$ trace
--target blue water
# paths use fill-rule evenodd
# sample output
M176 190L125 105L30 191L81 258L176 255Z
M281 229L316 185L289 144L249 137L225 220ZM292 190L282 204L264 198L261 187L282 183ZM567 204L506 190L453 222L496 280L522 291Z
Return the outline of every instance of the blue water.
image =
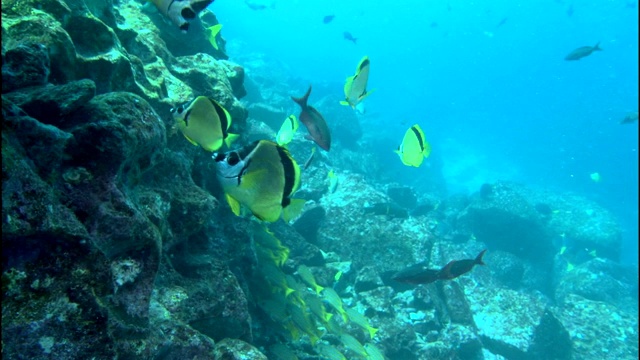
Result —
M583 195L608 209L620 220L624 238L623 262L638 264L638 124L620 125L619 121L629 112L638 110L638 10L633 1L481 1L475 2L406 0L400 1L347 1L326 0L250 1L266 5L265 10L252 10L244 1L216 0L210 7L223 25L222 35L231 45L235 42L286 64L295 75L312 83L335 82L337 95L342 97L342 84L365 54L371 58L371 72L368 89L377 89L365 102L367 113L362 120L364 131L374 137L398 139L388 146L394 150L409 125L419 122L433 148L427 163L439 160L450 193L476 191L482 183L500 180L514 180L533 186ZM578 61L565 61L564 57L574 48L598 43L603 50ZM402 178L430 175L422 169L403 168ZM356 45L342 37L346 30L358 39ZM228 46L231 60L243 54L233 54L240 47ZM589 177L595 171L603 177L597 184ZM322 21L326 15L336 15L328 25ZM305 89L291 89L293 94Z

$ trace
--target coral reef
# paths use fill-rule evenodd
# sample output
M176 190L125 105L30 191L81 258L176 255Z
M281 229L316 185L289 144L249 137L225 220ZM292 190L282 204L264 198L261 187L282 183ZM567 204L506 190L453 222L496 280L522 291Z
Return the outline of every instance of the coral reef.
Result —
M637 359L637 272L619 265L620 230L611 213L586 199L507 183L486 184L473 195L441 197L442 178L435 165L428 193L387 181L392 177L369 149L378 142L367 137L354 111L339 105L331 83L314 84L314 106L321 110L338 140L330 155L320 150L302 172L302 187L293 197L308 200L303 213L292 225L282 221L266 226L247 216L235 217L227 207L208 153L175 134L169 108L199 95L214 97L233 116L232 132L242 134L238 147L259 138L272 138L286 116L297 111L290 97L310 85L271 60L249 52L232 62L225 53L226 42L220 35L215 49L207 38L207 28L218 23L214 14L203 10L185 35L166 23L161 14L134 0L2 0L2 92L2 331L4 358L264 359L270 357L320 358L324 356L373 357L374 347L390 359L595 359ZM414 286L391 281L394 272L419 262L438 269L453 260L471 258L487 248L486 264L454 280ZM300 164L312 154L312 145L300 130L288 147ZM369 210L378 204L394 206L401 214Z

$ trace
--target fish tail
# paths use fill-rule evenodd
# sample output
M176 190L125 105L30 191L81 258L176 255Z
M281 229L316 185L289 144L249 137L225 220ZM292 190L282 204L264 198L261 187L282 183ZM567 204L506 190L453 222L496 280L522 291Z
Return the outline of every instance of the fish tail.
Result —
M600 43L599 41L593 48L593 51L602 51L602 48L599 47Z
M487 250L485 249L481 251L475 259L475 264L481 265L485 265L485 264L482 260L482 259L484 255Z
M298 98L293 96L291 96L291 99L301 106L303 109L307 107L307 102L311 92L312 88L311 84L304 96Z

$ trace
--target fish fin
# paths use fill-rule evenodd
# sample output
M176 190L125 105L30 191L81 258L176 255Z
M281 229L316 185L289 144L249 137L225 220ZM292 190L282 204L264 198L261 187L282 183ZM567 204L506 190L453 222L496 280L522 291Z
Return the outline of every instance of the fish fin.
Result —
M572 263L568 262L567 261L567 266L566 271L572 271L575 267Z
M228 203L231 208L232 212L237 216L240 216L240 204L236 199L232 197L228 194L225 195L225 196Z
M486 248L479 253L475 259L475 263L479 265L486 265L482 260L482 259L484 255L487 250Z
M206 29L210 32L209 33L208 40L214 48L215 50L219 50L218 43L217 45L216 37L220 31L222 27L222 24L216 24Z
M358 98L358 102L360 102L370 95L372 93L376 90L375 89L371 89L373 90L365 91L365 93Z
M184 137L192 144L196 146L201 146L198 143L193 140L183 133Z
M306 202L306 200L302 199L291 199L291 202L284 208L283 213L283 218L285 222L289 222L292 219L296 217L301 213L304 206Z
M226 138L225 138L224 142L227 147L230 147L233 142L239 138L239 136L238 134L228 133Z
M369 325L367 329L369 333L371 339L373 339L375 335L378 330L377 328L374 328L370 326Z
M295 292L295 290L290 288L287 286L285 286L285 298L289 296L291 294Z
M298 103L301 107L301 108L305 109L307 106L307 102L311 92L312 88L312 86L310 85L307 91L303 96L298 98L293 96L291 96L291 98L294 102Z
M594 46L592 51L602 51L603 49L599 47L600 43L599 41L598 44L597 42L595 46Z
M350 104L346 101L343 100L343 101L338 102L341 104L339 105L350 106Z

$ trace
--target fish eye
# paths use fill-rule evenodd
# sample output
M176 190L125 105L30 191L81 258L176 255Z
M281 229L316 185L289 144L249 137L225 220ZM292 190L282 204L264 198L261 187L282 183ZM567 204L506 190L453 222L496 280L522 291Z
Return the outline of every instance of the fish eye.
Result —
M219 162L224 160L226 156L226 154L222 153L216 153L212 156L214 160L214 161Z
M239 155L235 152L231 152L227 158L227 163L232 166L236 165L240 160Z

